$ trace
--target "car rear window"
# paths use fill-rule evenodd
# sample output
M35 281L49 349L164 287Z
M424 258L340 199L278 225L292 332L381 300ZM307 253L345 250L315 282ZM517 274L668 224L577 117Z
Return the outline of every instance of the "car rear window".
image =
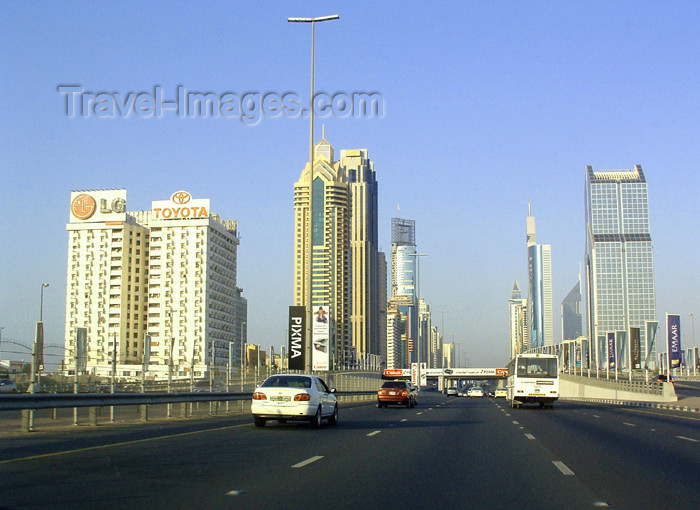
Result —
M262 387L279 387L302 388L311 388L311 378L300 376L272 376L265 381L262 385Z
M387 381L383 383L382 388L403 388L407 387L405 382L397 381Z

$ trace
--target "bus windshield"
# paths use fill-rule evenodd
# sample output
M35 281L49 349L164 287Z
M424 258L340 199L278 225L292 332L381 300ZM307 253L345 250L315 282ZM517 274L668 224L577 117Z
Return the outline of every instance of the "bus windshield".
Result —
M522 377L557 377L557 360L550 358L519 358L518 365L517 376Z

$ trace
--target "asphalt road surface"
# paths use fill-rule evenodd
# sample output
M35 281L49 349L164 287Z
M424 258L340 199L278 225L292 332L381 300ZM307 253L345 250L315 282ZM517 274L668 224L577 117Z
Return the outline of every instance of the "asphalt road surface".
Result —
M513 411L504 400L448 397L432 392L421 392L418 407L378 409L374 403L341 405L339 425L314 430L303 424L269 424L264 428L254 428L251 416L243 415L142 425L70 429L64 431L14 435L0 441L0 508L5 509L211 509L380 509L450 508L461 509L586 509L606 507L635 509L700 508L700 415L661 410L560 402L551 410L528 407Z

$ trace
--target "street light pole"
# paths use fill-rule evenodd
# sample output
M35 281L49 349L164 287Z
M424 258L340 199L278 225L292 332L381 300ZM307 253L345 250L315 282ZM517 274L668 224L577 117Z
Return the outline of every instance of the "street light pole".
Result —
M308 220L308 242L306 258L308 275L307 284L307 314L305 357L305 371L310 372L312 365L311 357L312 349L312 336L313 302L312 297L313 275L313 194L314 168L314 62L315 40L315 23L339 19L339 15L328 16L311 18L288 18L288 22L297 23L310 23L312 28L311 53L311 67L310 112L309 157L310 168L308 193L309 197Z
M693 313L689 313L690 318L691 316L692 322L692 328L693 348L692 355L693 369L693 373L694 377L696 375L697 363L697 356L695 336L695 328L694 315Z
M43 323L43 300L44 288L50 287L48 283L42 283L41 288L41 294L40 313L40 317L39 321Z

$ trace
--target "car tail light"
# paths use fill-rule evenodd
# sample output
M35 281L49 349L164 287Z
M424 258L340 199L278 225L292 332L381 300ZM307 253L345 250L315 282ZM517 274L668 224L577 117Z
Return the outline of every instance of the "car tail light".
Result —
M253 400L267 400L267 398L265 394L261 392L254 392L253 395Z
M310 395L307 393L301 393L296 395L295 394L294 401L310 401Z

